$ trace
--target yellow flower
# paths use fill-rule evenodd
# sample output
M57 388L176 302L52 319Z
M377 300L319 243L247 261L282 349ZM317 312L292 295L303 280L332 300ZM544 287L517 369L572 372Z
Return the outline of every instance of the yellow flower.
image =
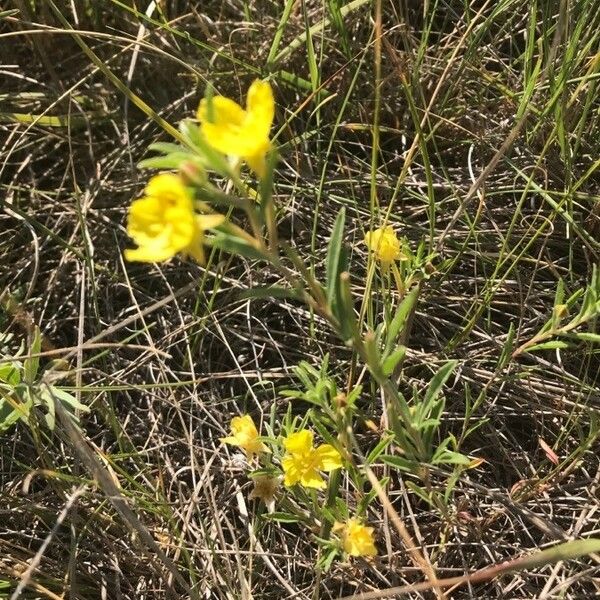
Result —
M127 231L139 248L125 250L125 258L130 261L153 262L165 261L179 253L189 254L201 263L205 263L203 247L204 230L216 227L224 221L224 216L219 214L199 215L195 213L192 196L180 177L171 173L164 173L155 176L150 179L145 190L145 195L132 203L128 215Z
M341 525L342 533L342 540L344 551L351 556L373 556L377 555L377 550L374 544L373 534L374 528L365 526L356 518L351 518L345 524Z
M203 99L199 106L197 116L201 123L201 131L208 143L215 149L224 154L244 159L252 170L260 177L264 176L266 165L265 157L271 146L269 135L274 116L275 107L273 93L269 83L261 80L255 80L248 89L246 110L231 99L221 96L216 96L211 99Z
M321 445L317 448L313 448L313 433L308 430L302 430L288 436L283 443L287 452L282 461L284 473L284 485L289 486L299 483L305 487L323 489L326 485L319 471L328 472L342 467L342 461L339 452L332 446L328 444Z
M255 425L250 415L242 415L244 416L232 418L230 426L232 435L221 439L219 441L232 445L240 447L249 455L267 451L265 445L258 439L259 434Z
M395 261L405 258L402 252L401 245L394 231L392 226L386 226L367 233L364 240L369 250L375 253L376 259L381 263L383 268L387 268Z

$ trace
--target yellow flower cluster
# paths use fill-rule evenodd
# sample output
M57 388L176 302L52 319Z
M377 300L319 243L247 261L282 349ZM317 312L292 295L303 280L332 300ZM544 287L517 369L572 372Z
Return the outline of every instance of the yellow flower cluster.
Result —
M310 430L302 429L287 436L282 442L286 452L281 462L284 474L283 483L287 488L299 484L305 488L322 489L327 486L321 472L329 472L343 467L342 458L339 452L330 444L314 445L314 435ZM357 518L351 518L345 523L335 523L334 532L341 533L341 547L350 556L372 557L377 554L373 534L374 528L365 526ZM249 457L269 451L260 439L259 432L250 415L246 415L232 418L230 426L232 435L220 439L221 442L242 448ZM254 479L254 488L249 498L258 498L264 502L270 512L274 511L275 495L280 484L281 478L265 475L260 475Z
M130 261L153 262L164 262L178 254L191 256L203 265L205 261L203 246L205 231L220 226L226 218L219 214L198 214L194 205L194 193L186 185L181 176L171 173L164 173L151 178L146 187L144 195L132 203L128 215L127 232L138 247L125 251L125 258ZM265 174L267 154L271 148L269 135L274 116L275 105L272 89L268 82L257 80L249 87L246 110L230 99L220 96L201 100L197 115L201 124L199 129L205 140L214 150L236 159L245 161L260 178Z

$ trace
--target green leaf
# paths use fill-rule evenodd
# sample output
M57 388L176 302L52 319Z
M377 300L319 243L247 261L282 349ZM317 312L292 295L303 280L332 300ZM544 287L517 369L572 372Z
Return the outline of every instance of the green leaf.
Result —
M168 154L182 152L188 153L182 145L168 142L157 142L149 145L148 150L152 151L166 155Z
M570 348L571 346L570 344L564 341L558 340L554 340L550 341L537 344L532 346L526 349L527 352L531 352L541 350L550 350Z
M190 120L183 120L180 124L180 131L188 145L198 153L206 162L206 167L220 174L227 176L231 174L231 168L227 160L224 156L213 149L206 141L202 135L197 124Z
M236 255L251 259L259 260L266 259L262 252L261 252L244 240L227 233L220 231L212 237L205 240L206 244Z
M600 343L600 334L589 332L579 332L574 334L574 337L580 340L586 341L594 343Z
M427 389L423 403L423 410L422 414L425 416L431 412L431 407L439 395L444 385L454 370L457 364L457 360L451 360L441 367L432 379Z
M369 465L376 461L393 440L393 436L388 436L382 438L375 447L370 451L365 460L365 464Z
M432 460L432 464L453 464L467 466L471 464L471 460L469 457L457 452L452 451L447 449L443 449L443 451L437 455L438 453L434 456Z
M241 291L238 296L239 299L254 299L277 298L282 298L297 299L298 295L295 291L289 288L285 288L280 286L268 286L260 287L260 286Z
M17 386L21 381L21 375L22 367L21 363L15 361L13 362L0 364L0 381L1 381L11 386Z
M409 292L399 305L386 333L386 338L384 355L388 355L396 343L397 339L404 327L408 318L412 311L420 292L419 286L416 286Z
M338 549L335 547L333 547L319 559L317 563L323 573L327 573L331 567L332 564L338 554Z
M384 360L382 364L382 370L384 375L387 376L391 375L396 368L399 362L403 360L406 354L406 346L400 345L386 358Z
M31 386L34 382L38 372L40 357L38 356L30 356L29 358L25 359L23 367L23 381ZM29 355L39 355L41 348L41 334L39 328L36 327L31 345L29 349Z
M274 513L262 515L266 519L284 523L297 523L302 522L302 518L296 515L290 513L280 512L272 512Z
M413 482L411 481L405 481L406 485L408 489L409 489L424 501L431 506L435 506L431 498L431 494Z
M178 152L163 156L153 157L141 160L138 164L138 168L143 169L178 169L183 162L190 159L190 154L185 152Z
M516 330L513 323L511 321L504 345L501 352L500 357L498 361L498 368L502 368L507 365L511 358L514 347L514 343Z
M345 209L343 206L337 216L333 227L328 247L326 263L326 279L327 301L331 307L334 301L338 296L339 284L339 275L346 270L344 263L343 248L343 240L345 220Z
M48 393L61 401L61 403L72 410L77 410L81 412L89 413L90 409L89 407L77 401L77 400L74 396L62 389L52 386L47 386ZM45 392L47 390L42 390Z
M339 0L328 0L327 4L331 22L334 26L340 36L341 46L342 50L346 56L346 58L351 58L348 32L345 25L341 11L341 6L342 2Z
M380 459L383 463L400 470L406 472L414 472L418 468L418 464L413 461L394 455L381 455Z

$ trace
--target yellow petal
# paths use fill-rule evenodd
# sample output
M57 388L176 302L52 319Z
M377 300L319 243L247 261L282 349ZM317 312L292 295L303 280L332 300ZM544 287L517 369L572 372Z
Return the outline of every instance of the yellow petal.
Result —
M331 471L342 467L342 461L340 453L332 446L328 444L325 444L320 446L316 449L315 454L318 459L318 468L323 471Z
M215 228L222 224L226 219L224 215L218 214L205 214L203 215L198 215L197 220L199 227L204 230L209 229Z
M150 247L143 247L145 246L133 249L126 249L124 252L125 259L130 262L163 262L173 257L174 253L165 248L159 249L154 249Z
M287 456L282 459L282 467L284 471L284 485L288 487L292 486L299 482L301 477L301 474L297 467L296 462L293 457Z
M219 438L219 442L220 441L227 444L234 445L238 445L238 440L236 437L232 436L228 436L223 438Z
M318 489L322 489L326 487L326 484L322 476L314 469L309 469L303 473L300 479L300 482L304 487Z
M232 125L241 126L246 117L246 112L241 106L231 99L221 96L215 96L210 100L206 98L202 99L199 106L197 116L203 125L208 123L220 126L230 126Z
M284 441L283 445L288 452L292 454L300 454L309 452L312 448L313 444L313 433L310 431L305 429L289 435Z
M251 156L246 156L245 159L247 163L251 170L255 172L258 177L261 178L265 176L266 170L266 156L264 153Z
M270 130L274 117L275 106L272 88L268 82L256 79L251 85L248 91L247 100L247 107L248 121L251 122L257 136L264 138L268 138Z

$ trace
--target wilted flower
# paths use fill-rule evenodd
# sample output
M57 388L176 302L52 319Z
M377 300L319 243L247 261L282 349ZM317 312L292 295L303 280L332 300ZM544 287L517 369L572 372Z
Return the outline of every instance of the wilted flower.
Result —
M369 250L375 253L375 257L381 264L383 268L389 267L394 261L399 260L405 257L402 251L400 242L396 235L392 226L386 226L367 233L364 240Z
M199 106L197 116L201 123L201 131L208 143L216 150L227 155L243 159L260 178L265 174L266 164L265 156L271 147L269 135L274 116L275 107L273 93L269 83L261 80L255 80L248 89L246 109L227 97L219 96L203 99Z
M218 226L224 221L225 217L219 214L200 215L195 213L192 195L179 176L171 173L164 173L152 177L147 184L144 196L136 200L131 204L128 217L127 231L139 248L125 250L125 258L130 261L159 262L167 260L179 253L192 255L199 263L204 263L203 239L205 230Z
M364 526L357 518L351 518L344 524L339 524L335 529L341 530L342 543L345 552L351 556L373 556L377 555L377 550L374 544L373 532L375 528Z
M240 447L249 455L267 451L266 446L258 439L259 434L250 414L242 416L232 418L230 427L232 435L221 439L219 441L232 445Z
M316 448L313 447L313 432L304 429L290 435L282 442L287 452L282 461L284 473L284 485L289 486L299 483L305 487L321 489L327 485L319 472L323 471L328 472L342 467L341 455L334 447L328 444L323 444Z
M254 487L249 496L250 499L256 498L263 501L269 513L274 512L275 494L281 482L281 477L274 477L266 475L261 475L253 478L254 483Z

